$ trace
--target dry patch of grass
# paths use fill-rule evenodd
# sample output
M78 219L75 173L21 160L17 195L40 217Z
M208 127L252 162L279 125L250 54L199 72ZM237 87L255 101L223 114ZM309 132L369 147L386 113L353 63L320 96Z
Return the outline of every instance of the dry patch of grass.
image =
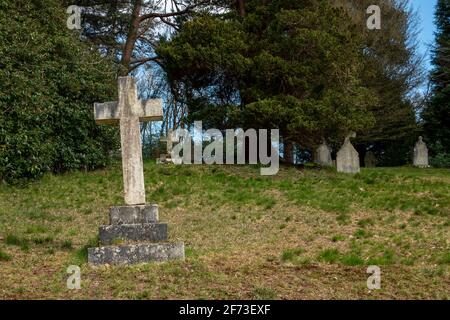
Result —
M187 261L124 267L91 267L86 264L86 248L95 245L99 225L107 223L108 206L122 204L121 166L116 165L108 169L87 174L76 172L62 176L48 176L25 187L0 186L0 298L14 298L171 299L179 298L258 299L372 299L449 298L450 276L450 218L450 172L446 170L401 168L381 168L364 170L361 174L350 176L338 174L331 170L300 170L284 167L276 177L261 177L257 166L159 166L147 162L145 175L148 201L160 204L160 218L169 223L171 241L185 241ZM366 267L371 264L380 265L382 272L382 290L369 291L366 286ZM66 268L72 264L80 265L82 272L82 289L73 291L66 288Z

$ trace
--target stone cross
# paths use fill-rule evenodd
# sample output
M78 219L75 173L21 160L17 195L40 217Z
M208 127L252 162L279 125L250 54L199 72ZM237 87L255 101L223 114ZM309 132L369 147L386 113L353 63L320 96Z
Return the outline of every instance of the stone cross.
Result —
M377 161L375 155L372 151L367 151L364 158L364 164L366 168L371 168L376 167L376 163Z
M340 149L337 154L336 161L337 171L345 173L356 173L360 172L359 154L353 146L350 141L350 137L355 137L357 134L353 133L346 137L344 143Z
M326 166L333 166L333 162L331 156L331 150L326 143L325 138L322 143L316 150L316 162L319 164Z
M146 204L144 181L142 153L142 146L140 132L140 121L158 121L162 120L163 115L161 99L153 99L142 101L138 99L136 84L133 77L119 77L118 82L118 102L94 103L94 109L95 119L98 124L120 124L121 147L125 203L128 205Z
M428 153L428 149L426 145L423 141L423 138L420 136L418 141L415 146L414 151L414 157L413 162L414 166L419 167L429 167Z

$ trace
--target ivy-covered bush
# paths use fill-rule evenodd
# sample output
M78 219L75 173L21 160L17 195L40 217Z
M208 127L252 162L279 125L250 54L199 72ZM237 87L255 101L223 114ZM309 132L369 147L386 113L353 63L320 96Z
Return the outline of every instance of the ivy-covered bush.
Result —
M0 1L0 180L12 183L25 179L36 178L49 171L58 172L79 168L91 169L105 165L108 161L110 151L116 149L118 140L116 128L96 126L93 117L93 103L111 100L116 94L115 73L112 62L101 57L95 49L88 47L80 41L78 32L69 30L66 25L67 14L59 1L53 0Z

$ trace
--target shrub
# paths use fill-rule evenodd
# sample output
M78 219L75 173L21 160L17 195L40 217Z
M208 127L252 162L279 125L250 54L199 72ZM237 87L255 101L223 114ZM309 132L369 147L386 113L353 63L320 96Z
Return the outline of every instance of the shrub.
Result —
M107 61L80 41L78 35L66 27L66 14L59 1L53 0L23 0L20 6L12 2L4 1L0 2L0 54L3 58L0 64L0 131L0 180L12 183L25 179L36 178L49 171L58 172L79 168L90 169L106 165L109 152L117 147L117 135L113 129L96 125L93 119L93 101L108 101L115 96L115 71L112 67L112 63Z
M430 164L432 167L441 168L450 168L450 154L446 153L440 153L430 159Z

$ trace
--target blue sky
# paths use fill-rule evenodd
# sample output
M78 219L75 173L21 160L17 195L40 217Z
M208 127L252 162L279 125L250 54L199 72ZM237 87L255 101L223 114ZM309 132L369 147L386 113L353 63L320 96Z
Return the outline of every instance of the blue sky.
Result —
M421 52L428 52L427 59L427 67L430 68L429 60L430 58L429 46L434 43L434 35L435 27L433 22L434 16L434 11L437 0L411 0L412 7L418 11L421 21L421 32L419 36L419 39L421 47L420 48Z

